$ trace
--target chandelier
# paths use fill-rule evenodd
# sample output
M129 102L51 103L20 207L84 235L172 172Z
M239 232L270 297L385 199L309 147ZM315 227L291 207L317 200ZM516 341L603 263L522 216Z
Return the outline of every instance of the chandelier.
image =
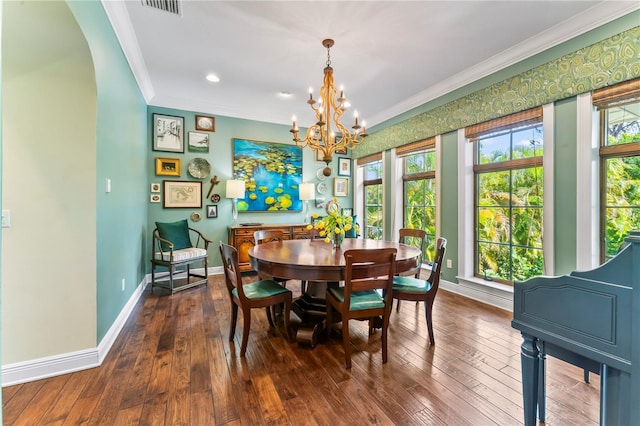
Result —
M333 70L331 66L330 49L334 44L334 40L330 39L322 40L322 45L327 48L327 60L324 75L323 85L320 89L318 103L313 98L312 88L309 92L309 98L307 102L315 114L316 123L309 127L304 138L300 140L295 115L293 119L293 125L290 131L293 135L293 141L301 148L308 147L318 154L317 157L322 159L327 165L322 172L326 177L332 173L329 164L332 160L332 155L336 150L351 149L362 143L367 135L365 123L359 124L357 112L354 113L355 122L350 131L339 121L349 105L344 96L344 92L342 88L338 91L334 85Z

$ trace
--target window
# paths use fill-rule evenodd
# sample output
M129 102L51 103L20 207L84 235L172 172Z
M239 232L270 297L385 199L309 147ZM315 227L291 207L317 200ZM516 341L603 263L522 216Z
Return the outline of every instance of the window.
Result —
M601 216L601 261L605 261L615 256L631 229L640 229L640 79L596 91L593 96L593 101L600 110L600 134Z
M383 240L383 197L382 174L382 160L377 160L364 165L364 179L363 183L364 191L364 211L365 213L363 235L367 239Z
M436 167L435 138L424 141L404 147L399 147L395 152L402 156L403 204L403 227L415 229L421 229L426 231L426 239L423 256L424 261L432 262L435 253L436 231L436 192L435 171Z
M542 274L544 270L542 243L543 205L543 143L542 108L537 108L465 129L475 144L474 178L475 182L475 249L474 274L483 278L508 283Z

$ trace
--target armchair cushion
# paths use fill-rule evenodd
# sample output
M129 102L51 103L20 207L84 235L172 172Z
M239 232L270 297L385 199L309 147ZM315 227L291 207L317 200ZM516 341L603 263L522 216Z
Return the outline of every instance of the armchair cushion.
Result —
M193 247L190 239L188 223L186 219L171 223L166 223L156 222L156 226L160 237L169 241L174 244L173 250L179 250ZM169 250L167 244L163 242L161 246L163 250Z
M351 311L364 310L384 307L384 301L377 291L371 290L366 290L364 291L355 291L351 293L351 298L349 310ZM329 288L327 291L333 295L339 302L344 303L344 287L340 287L338 288Z
M156 259L161 260L168 262L177 262L205 257L208 255L207 250L200 248L185 248L187 249L175 250L173 252L173 259L170 252L156 252L155 255Z

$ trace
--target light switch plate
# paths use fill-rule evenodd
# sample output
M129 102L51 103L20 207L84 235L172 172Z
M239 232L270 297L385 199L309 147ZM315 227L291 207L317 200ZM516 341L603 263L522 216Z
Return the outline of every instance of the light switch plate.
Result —
M2 227L10 227L11 225L10 210L6 209L8 210L2 210Z
M452 261L451 259L447 259L446 264L447 264L447 268L451 269L452 267Z

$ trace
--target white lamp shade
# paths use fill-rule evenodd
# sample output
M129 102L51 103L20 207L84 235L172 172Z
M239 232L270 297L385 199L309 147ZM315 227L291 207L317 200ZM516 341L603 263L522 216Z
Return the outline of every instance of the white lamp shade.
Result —
M236 199L245 197L245 181L239 180L226 180L226 197Z
M314 199L315 187L314 183L301 183L299 186L299 199L303 201L310 200Z

